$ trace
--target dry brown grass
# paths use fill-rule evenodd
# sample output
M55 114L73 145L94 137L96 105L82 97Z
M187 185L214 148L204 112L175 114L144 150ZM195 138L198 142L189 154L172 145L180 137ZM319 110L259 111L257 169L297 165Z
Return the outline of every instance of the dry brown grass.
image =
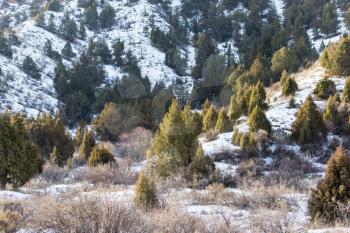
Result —
M136 180L136 174L130 170L130 162L126 160L119 160L117 164L99 165L92 168L86 169L80 173L76 179L78 180L85 181L96 186L109 187L113 185L127 185L134 184Z

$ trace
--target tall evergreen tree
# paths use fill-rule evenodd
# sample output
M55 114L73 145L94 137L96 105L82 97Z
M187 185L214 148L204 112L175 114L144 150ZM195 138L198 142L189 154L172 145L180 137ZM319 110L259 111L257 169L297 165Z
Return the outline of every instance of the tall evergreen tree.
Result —
M40 79L41 76L40 71L36 64L30 56L26 56L23 62L22 67L24 72L28 75L35 79Z
M158 173L162 176L167 176L173 171L181 167L188 167L191 161L192 157L192 153L194 141L191 142L188 135L193 133L193 129L189 129L189 127L193 127L189 123L188 119L184 120L183 116L188 116L188 113L182 113L179 106L178 102L174 99L170 107L168 113L164 117L153 139L152 147L151 148L149 154L152 157L156 156L157 160L156 167Z
M329 2L324 6L322 18L322 25L321 30L324 34L329 35L333 35L337 33L339 26L339 22L337 16L337 12L335 4L333 2Z
M216 47L212 41L206 34L202 33L198 36L197 42L196 40L195 46L197 50L196 55L196 64L193 71L193 77L197 79L201 78L202 72L202 68L205 62L210 56L211 55L215 53L216 49Z
M25 127L23 118L19 115L10 115L10 113L5 113L0 115L0 187L1 189L5 188L6 184L11 184L17 187L25 184L33 176L37 173L40 163L40 155L38 149L32 142Z
M72 50L72 48L71 43L67 42L61 52L62 52L62 56L68 59L70 59L74 57L75 57L75 54Z
M102 28L111 28L115 21L115 18L116 14L114 8L108 4L106 4L103 8L100 14L99 18L101 25Z
M193 174L195 175L207 177L213 173L215 169L215 165L211 158L205 155L200 145L197 148L195 156L193 160L190 165L190 168Z

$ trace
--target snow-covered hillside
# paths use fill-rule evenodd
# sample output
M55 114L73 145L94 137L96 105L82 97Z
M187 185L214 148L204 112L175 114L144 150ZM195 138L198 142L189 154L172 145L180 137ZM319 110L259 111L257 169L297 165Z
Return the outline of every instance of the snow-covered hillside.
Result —
M60 53L67 41L41 27L35 26L35 19L30 17L30 5L33 0L22 1L21 5L16 1L0 0L0 22L7 22L10 30L18 37L20 44L12 44L14 54L12 60L0 55L0 66L2 70L2 76L0 73L0 82L6 84L0 91L0 110L9 109L23 112L29 115L35 115L40 112L47 111L55 112L59 105L53 84L55 61L47 57L44 51L45 40L51 40L54 51ZM143 76L148 76L153 84L160 81L168 85L174 82L179 76L170 68L164 64L165 53L152 46L149 35L152 25L156 26L166 33L170 26L167 20L166 14L160 5L151 4L146 0L140 0L132 4L127 0L112 0L107 2L116 10L116 22L111 29L94 32L87 30L87 38L83 40L77 39L72 44L73 52L77 54L76 59L87 47L89 40L104 40L111 48L113 41L120 40L125 43L125 50L131 50L134 56L136 56ZM55 26L58 27L66 10L79 26L83 19L84 10L78 7L77 0L63 1L64 11L60 12L45 11L44 15L47 23L52 14L54 17ZM30 55L40 68L42 76L40 80L35 80L31 78L22 71L22 63L26 55ZM107 76L108 85L112 84L123 76L123 72L119 67L111 65L104 65ZM195 58L195 50L192 44L180 49L183 56L187 58L188 74L193 66ZM229 44L232 51L236 51L233 40L217 44L220 53L225 54ZM283 18L283 2L279 0L273 0L279 15ZM174 10L182 4L180 0L173 0L170 6ZM188 88L192 87L190 76L180 77L187 82ZM72 61L64 60L66 67L71 67ZM314 41L315 47L319 47L320 41ZM103 10L99 6L97 11ZM42 0L41 5L47 2ZM194 34L190 32L189 38ZM325 42L334 40L330 38ZM344 31L343 25L340 32Z
M66 41L42 28L35 25L35 19L29 19L20 24L13 23L11 28L18 37L21 45L12 45L14 53L12 60L0 55L0 65L4 73L0 77L2 82L6 83L8 88L4 88L1 92L1 98L0 109L4 109L8 108L14 111L21 111L30 115L35 115L39 112L46 111L56 111L59 103L56 97L53 81L55 61L47 57L44 51L44 45L47 40L51 40L52 44L53 50L60 53L66 42ZM169 26L164 17L164 13L160 7L151 4L146 0L141 0L131 6L127 0L119 1L108 1L108 3L116 10L116 23L111 29L98 32L87 31L87 37L84 41L78 39L72 44L73 50L77 55L81 54L87 47L89 40L93 39L94 41L104 40L111 48L113 41L120 40L125 43L125 50L131 50L134 56L136 56L143 76L147 75L150 79L153 85L157 82L161 81L168 85L174 82L179 76L170 68L164 64L165 54L152 46L149 35L151 29L150 25L153 23L163 31L169 31ZM40 68L42 75L41 80L37 81L26 75L21 69L21 65L26 55L30 55ZM69 12L79 25L83 16L83 10L77 6L77 0L64 2L65 11ZM120 68L110 65L106 65L104 69L107 75L107 79L110 83L114 83L117 79L121 78L124 74ZM55 23L57 28L64 15L63 11L59 13L55 12L45 11L45 20L48 21L51 14L55 15ZM183 55L188 57L189 65L193 64L194 58L194 48L191 46L182 50ZM21 11L28 13L29 8L25 5L21 6L15 5L10 8L3 8L1 13L5 14L5 10L13 12ZM64 60L64 65L71 66L72 61ZM190 81L190 77L183 77L181 78Z

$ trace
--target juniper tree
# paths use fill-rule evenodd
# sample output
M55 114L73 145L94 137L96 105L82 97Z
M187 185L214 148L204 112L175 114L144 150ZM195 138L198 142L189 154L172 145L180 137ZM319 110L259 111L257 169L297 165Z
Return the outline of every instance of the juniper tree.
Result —
M24 72L31 77L35 79L40 79L41 76L40 71L36 64L30 56L26 56L24 60L23 61L22 67Z
M203 103L202 108L202 110L200 115L202 119L203 119L209 109L211 105L208 99L205 99L207 100Z
M339 26L339 24L337 16L337 10L335 4L332 2L328 2L330 3L325 4L323 11L322 20L322 25L321 30L324 34L328 35L332 35L337 33Z
M157 205L157 201L156 186L154 180L146 175L144 172L141 172L138 177L136 183L134 199L134 202L138 208L149 209L154 207Z
M295 80L294 79L294 78L289 77L284 83L284 84L282 88L282 94L285 96L294 95L297 90L298 90L298 86Z
M48 160L50 159L50 155L55 147L56 147L58 151L57 160L57 165L61 166L65 165L66 161L71 158L74 152L74 145L72 140L67 132L66 132L59 113L58 112L54 118L51 114L47 113L48 114L40 114L37 119L33 119L29 120L28 126L30 133L31 138L38 146L43 157Z
M2 34L0 32L0 54L1 54L7 57L12 59L12 57L13 53L11 48L8 42Z
M115 162L115 160L111 152L106 149L107 148L95 146L92 150L90 156L89 154L88 163L89 167L95 167L99 165L107 164Z
M99 19L102 28L111 28L115 20L116 13L115 12L114 8L108 4L106 4L103 8L100 14Z
M63 57L68 58L66 59L70 59L74 57L75 57L75 53L73 52L72 47L70 42L67 42L63 48L61 52Z
M94 0L92 4L87 10L86 8L84 15L85 13L85 22L87 25L88 29L93 30L97 28L98 19L98 15L97 10L96 3Z
M44 46L44 50L46 54L48 57L52 57L53 50L52 48L52 44L51 40L47 39Z
M192 172L192 174L201 176L206 177L207 177L213 173L215 169L215 165L211 158L205 155L200 145L197 148L195 156L193 160L190 165L190 168Z
M87 35L86 36L86 31L85 27L83 23L80 23L79 30L79 35L80 39L84 39L83 40L85 39Z
M266 109L267 108L267 104L265 102L266 97L266 93L263 85L262 82L258 81L258 82L253 89L249 100L249 113L251 113L256 106L258 106L262 109Z
M178 102L174 99L168 111L165 115L154 137L152 142L152 146L149 152L150 158L156 157L157 159L156 168L158 173L162 176L167 176L174 170L183 167L188 167L191 161L192 153L193 141L188 140L194 137L188 135L191 135L193 131L189 123L188 119L184 120L183 117L186 113L185 114L181 112Z
M210 130L214 130L215 128L218 117L218 114L213 104L212 103L208 110L203 119L203 131L205 132L209 132Z
M231 98L229 109L229 113L228 113L231 120L234 121L238 119L242 114L241 104L237 99L235 95L234 94Z
M215 128L215 131L219 133L223 133L232 131L233 124L231 122L228 116L227 112L223 106L219 112L218 117Z
M50 155L50 163L53 165L57 165L58 163L58 158L59 156L58 151L56 146L55 146L52 151Z
M297 140L299 144L305 144L313 142L317 140L320 136L326 132L326 130L321 113L318 110L316 105L312 99L310 95L306 100L303 105L299 110L297 114L296 120L292 123L292 137Z
M292 49L284 47L279 50L275 52L273 56L271 61L272 65L271 70L277 74L281 74L282 71L285 70L289 72L293 72L297 70L299 63L298 59L295 53Z
M85 127L84 133L80 147L79 146L80 157L86 159L90 156L91 152L95 146L96 143L94 137L93 133L86 128Z
M323 67L327 69L327 72L331 75L341 75L345 76L350 75L350 68L349 64L350 56L350 37L348 36L343 36L339 41L335 43L330 45L325 49L320 58L320 62Z
M40 160L41 160L38 148L31 141L27 130L25 129L24 120L20 115L10 115L10 113L5 113L0 115L0 188L4 188L7 184L11 184L17 187L25 184L33 176L37 173L40 165Z
M114 54L117 65L121 66L122 64L123 66L123 61L122 56L124 53L124 42L123 42L119 40L117 40L113 45L113 54Z
M346 153L342 147L339 147L328 161L326 174L324 179L317 185L316 189L312 190L311 198L309 202L309 210L311 217L312 221L316 220L320 220L329 223L334 223L345 219L348 217L340 212L341 205L348 205L350 200L350 156Z
M337 101L337 96L335 95L329 97L326 104L326 108L324 113L323 116L324 121L328 123L333 129L335 126L339 126L340 123L341 125L341 116L339 113L338 109L340 102Z
M267 132L269 135L271 132L271 123L270 123L262 109L257 105L251 113L249 117L248 123L250 132L256 132L259 130L263 130Z
M343 91L342 96L342 100L347 103L350 103L350 75L346 80Z
M336 88L335 84L330 78L326 76L326 77L321 80L318 82L314 91L314 95L315 93L319 98L323 98L326 99L330 96L335 94L336 92Z

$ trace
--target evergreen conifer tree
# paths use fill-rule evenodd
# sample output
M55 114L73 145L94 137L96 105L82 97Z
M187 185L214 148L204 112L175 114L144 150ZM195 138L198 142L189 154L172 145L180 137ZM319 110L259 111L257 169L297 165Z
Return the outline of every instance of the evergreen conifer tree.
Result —
M191 170L193 174L201 176L207 177L213 173L215 169L215 165L211 158L205 155L200 145L197 148L195 156L193 160L190 165Z
M251 95L249 101L249 113L251 113L257 105L258 106L263 110L267 108L267 104L265 102L266 97L266 93L263 85L262 82L258 81L258 82L251 93Z
M238 119L242 114L241 103L240 104L238 100L237 102L237 99L235 95L234 94L231 98L229 109L229 116L232 121L234 121Z
M12 57L13 53L11 48L8 42L2 34L0 32L0 54L1 54L7 57L12 59Z
M219 133L223 133L232 131L233 125L230 120L228 116L227 112L223 106L219 112L218 117L215 128L215 131Z
M89 154L88 163L89 167L95 167L99 165L107 164L115 162L115 160L111 152L106 149L107 148L95 146L92 150L90 156Z
M75 53L72 51L72 47L70 42L67 42L61 52L62 52L62 56L68 59L70 59L74 57L75 57Z
M289 77L284 83L284 84L282 88L282 94L285 96L294 95L297 90L298 90L298 86L296 82L293 78Z
M23 62L23 63L22 67L24 72L28 75L35 79L40 79L41 76L40 71L36 64L30 56L26 56Z
M157 205L157 201L156 186L154 181L143 172L141 172L138 177L136 184L134 200L134 202L139 208L148 209L155 207Z
M308 96L302 107L298 111L296 120L292 123L292 137L297 140L299 144L304 144L313 142L319 138L320 134L325 134L326 130L321 113L318 110L316 105L312 100L311 96Z
M79 32L80 39L84 39L83 40L85 39L87 35L86 36L86 31L85 27L83 23L80 23Z
M58 159L59 157L57 147L55 146L52 151L50 155L50 163L54 165L57 165L58 163Z
M211 105L203 119L203 130L204 132L208 132L215 129L216 123L218 118L218 114L213 104L211 104Z
M267 132L269 135L271 132L271 124L268 119L267 119L265 114L259 106L257 105L251 113L248 120L249 128L251 132L256 132L259 130L263 130Z
M99 18L101 25L102 28L111 28L115 20L116 13L115 12L114 8L108 4L106 4L103 8L100 14Z
M149 155L152 157L157 156L157 162L156 166L158 173L162 176L168 176L170 172L181 167L187 167L191 161L192 155L192 151L193 143L188 140L193 137L186 136L191 133L189 132L194 132L189 127L188 121L183 119L183 114L181 111L177 101L174 99L168 111L161 122L158 130L155 135L153 139L152 146L150 150Z
M11 184L17 187L25 184L33 176L38 172L41 158L37 147L32 142L24 125L24 119L19 115L10 115L10 113L5 113L0 115L0 189L5 187L6 184Z
M340 211L340 205L345 205L349 203L350 199L350 156L346 153L342 147L339 147L328 161L327 166L326 176L325 177L312 192L311 198L309 202L309 210L312 220L321 220L327 223L334 223L343 220L349 216L343 215Z
M91 131L90 131L86 128L84 131L84 133L81 144L79 149L81 158L88 159L88 156L89 158L91 152L95 146L96 143L95 142L94 136Z
M350 103L350 75L346 80L343 91L342 96L342 100L347 103Z

